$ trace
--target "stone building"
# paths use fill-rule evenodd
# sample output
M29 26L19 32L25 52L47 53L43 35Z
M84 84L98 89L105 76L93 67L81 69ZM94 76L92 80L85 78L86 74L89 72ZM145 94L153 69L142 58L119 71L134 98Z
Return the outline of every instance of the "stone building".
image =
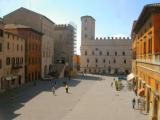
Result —
M128 74L131 70L131 40L128 38L115 38L111 37L105 38L96 38L95 40L95 20L93 17L89 16L82 16L81 19L81 52L80 67L81 71L85 72L86 73L91 73L110 74Z
M156 120L160 120L160 5L159 3L157 4L151 4L145 5L140 15L136 21L135 20L132 29L132 48L133 52L132 63L132 71L134 74L135 80L134 78L135 87L139 96L140 96L144 103L143 109L148 113L149 113L150 118L148 119Z
M57 25L55 26L54 37L54 50L55 54L54 52L55 62L57 64L59 64L59 62L66 63L67 63L70 68L73 68L73 61L74 49L75 33L75 29L72 25L68 24L69 25Z
M4 57L3 55L4 59L4 80L3 85L4 83L4 89L8 89L20 86L20 85L24 84L25 80L25 40L21 37L15 34L5 31L4 38Z
M4 24L1 18L0 19L0 91L1 93L4 89L4 83L3 85L4 81L3 71L4 69Z
M5 26L5 30L13 33L17 34L25 39L25 49L26 47L25 52L25 80L26 82L40 79L41 73L41 47L42 33L39 32L35 30L30 27L22 25L14 24L6 24Z
M43 78L52 71L53 67L54 55L54 28L55 24L49 19L43 15L40 14L27 9L22 7L8 14L3 17L4 21L9 24L19 24L23 25L28 26L41 33L43 33L42 42L41 61L41 77Z

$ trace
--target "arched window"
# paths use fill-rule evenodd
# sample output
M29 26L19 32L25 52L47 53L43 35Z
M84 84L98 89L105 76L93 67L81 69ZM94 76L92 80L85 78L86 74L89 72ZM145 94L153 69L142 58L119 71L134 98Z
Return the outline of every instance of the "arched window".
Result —
M126 64L126 60L124 60L124 64Z

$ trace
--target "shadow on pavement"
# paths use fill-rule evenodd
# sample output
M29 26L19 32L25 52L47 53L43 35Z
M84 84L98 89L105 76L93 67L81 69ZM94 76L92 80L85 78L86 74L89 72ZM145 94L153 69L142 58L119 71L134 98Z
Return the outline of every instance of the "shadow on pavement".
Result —
M84 74L86 75L78 75L75 77L81 80L98 80L96 81L100 80L103 80L102 77L99 77L96 75Z
M20 114L14 113L18 110L23 107L25 103L26 103L42 92L45 91L49 91L50 93L53 86L53 84L54 86L56 81L56 89L58 89L60 87L64 86L63 82L66 81L69 85L69 86L73 87L77 85L82 81L80 80L102 80L102 78L95 76L89 75L81 76L83 75L79 75L77 76L70 79L72 80L69 80L66 78L49 81L37 81L35 87L33 82L27 83L21 87L10 90L7 91L2 94L0 94L0 120L11 120L22 114Z
M35 87L33 83L34 82L28 83L19 88L14 89L10 90L7 91L0 95L0 120L11 120L15 118L21 114L16 114L15 111L19 109L25 105L23 104L29 101L40 93L44 91L51 91L51 90L53 83L49 81L47 82L41 81L37 81L37 83Z

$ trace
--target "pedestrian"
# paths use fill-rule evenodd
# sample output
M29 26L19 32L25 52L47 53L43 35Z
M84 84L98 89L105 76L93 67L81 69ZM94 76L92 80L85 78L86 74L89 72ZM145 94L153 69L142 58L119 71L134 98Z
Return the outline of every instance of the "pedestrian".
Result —
M111 82L111 88L113 86L113 82Z
M118 81L115 81L116 92L117 90L118 92Z
M56 80L54 83L54 84L56 90L57 85Z
M136 103L135 98L133 98L132 102L133 110L135 107L135 101Z
M52 90L53 95L55 95L55 85L54 87L53 85Z
M134 92L137 97L137 89L138 88L134 87Z
M68 90L69 88L67 84L65 86L66 93L68 93Z
M137 101L138 108L139 110L140 102L140 98L138 98Z

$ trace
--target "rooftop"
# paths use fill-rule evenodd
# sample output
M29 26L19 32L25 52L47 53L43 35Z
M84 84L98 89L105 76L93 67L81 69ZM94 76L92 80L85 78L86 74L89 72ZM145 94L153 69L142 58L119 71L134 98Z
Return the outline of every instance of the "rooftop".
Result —
M5 29L29 29L39 34L43 34L39 32L32 28L31 27L19 24L6 24L5 27Z
M81 19L84 18L90 18L94 20L95 22L95 19L91 16L85 15L87 16L82 16Z
M150 16L154 13L160 13L160 3L155 3L153 4L149 4L145 5L139 17L138 18L138 19L133 29L133 31L137 33L140 29L145 23Z

